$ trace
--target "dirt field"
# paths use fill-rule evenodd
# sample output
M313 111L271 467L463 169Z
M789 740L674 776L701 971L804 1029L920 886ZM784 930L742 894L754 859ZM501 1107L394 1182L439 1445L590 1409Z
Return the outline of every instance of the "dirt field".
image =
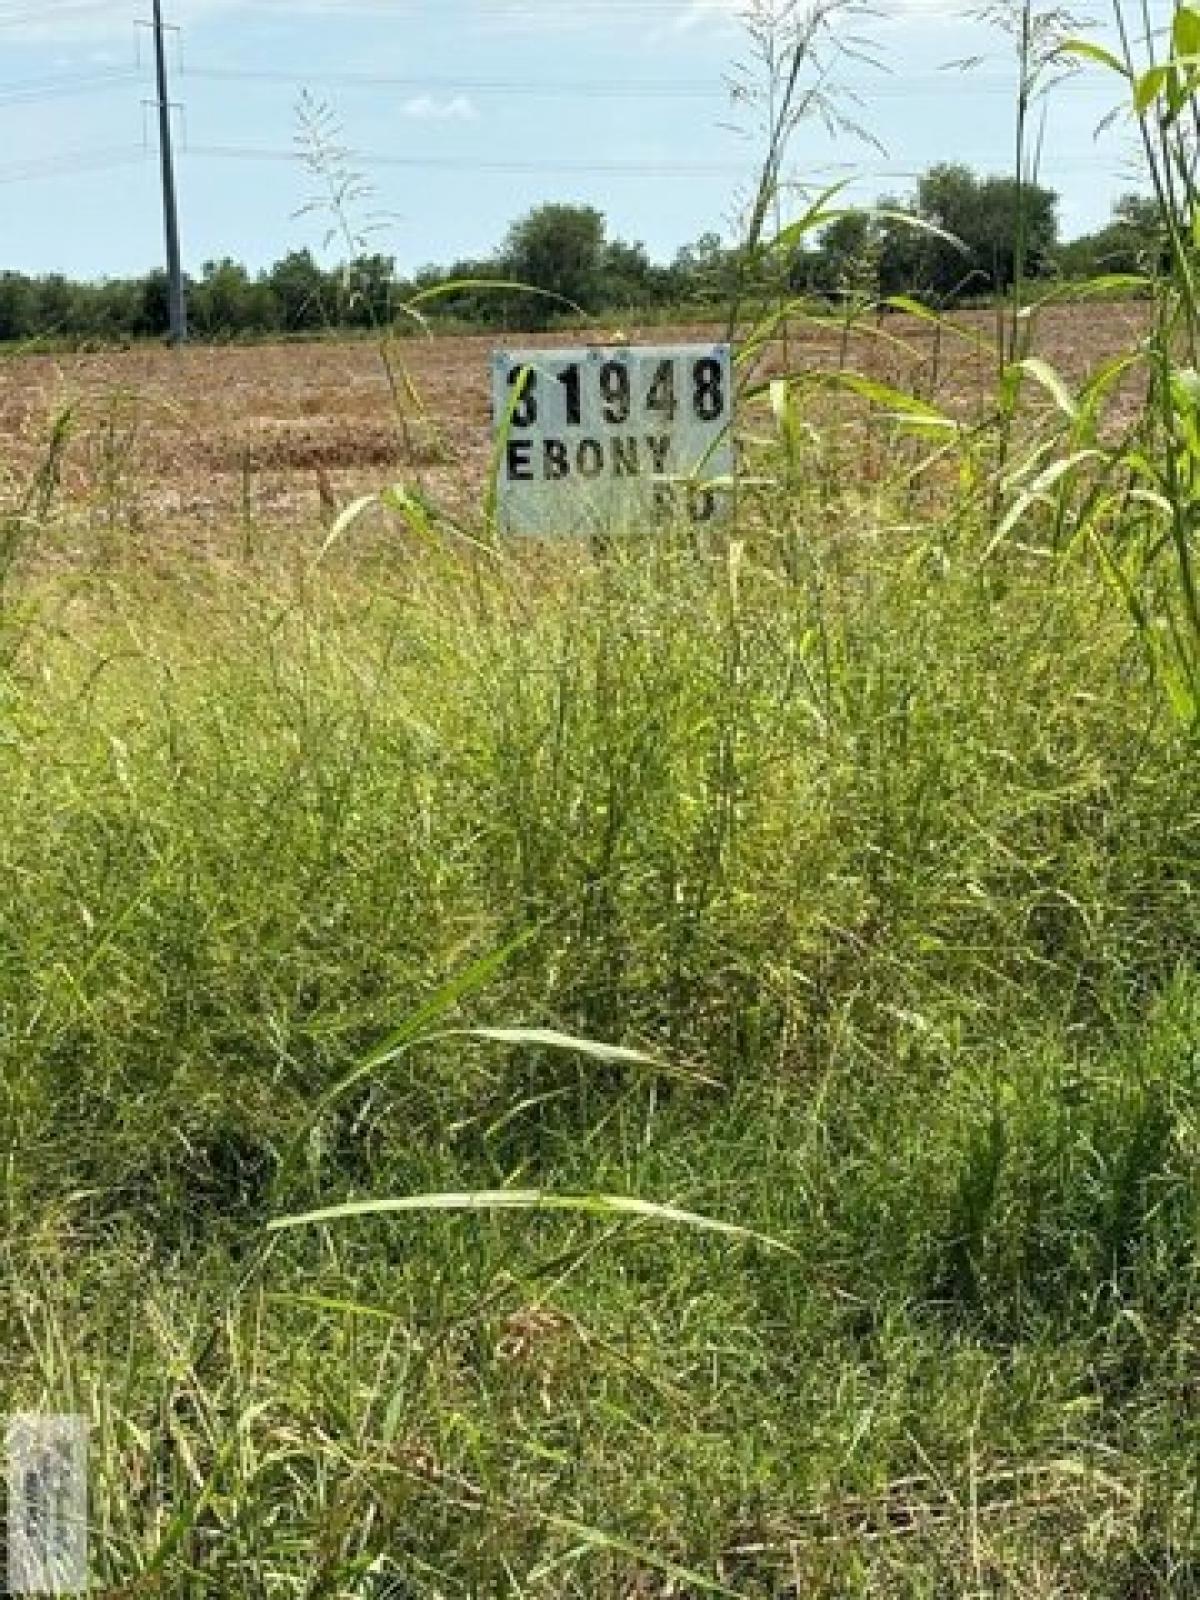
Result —
M447 337L433 342L410 340L392 346L426 414L401 417L380 349L368 342L187 349L177 354L161 349L68 356L22 356L0 361L0 479L26 480L44 457L54 418L69 408L74 422L62 483L72 501L93 519L196 534L248 523L316 522L356 494L394 482L415 483L457 510L476 502L488 463L488 354L498 344L605 342L605 329L592 335ZM970 411L983 405L994 381L995 357L985 346L994 333L994 315L981 312L958 319L959 336L897 315L845 340L836 325L795 326L787 353L775 346L768 367L833 369L844 363ZM1074 381L1105 357L1135 342L1146 311L1134 305L1077 305L1045 313L1037 332L1036 351ZM633 340L709 340L720 335L714 327L624 329Z

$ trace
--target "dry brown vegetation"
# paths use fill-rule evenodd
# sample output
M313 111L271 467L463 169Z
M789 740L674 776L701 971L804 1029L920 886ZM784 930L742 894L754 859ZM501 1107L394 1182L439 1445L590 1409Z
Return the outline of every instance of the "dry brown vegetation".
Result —
M102 353L16 356L0 365L0 467L25 478L42 456L54 417L69 407L74 415L73 440L65 459L63 486L71 501L94 516L142 524L164 538L174 530L202 537L241 521L305 523L327 514L331 503L395 480L415 481L442 503L458 510L477 502L489 460L488 354L506 335L396 341L390 347L392 376L378 344L368 340L233 347L193 347L181 353L152 348ZM981 312L962 315L943 334L905 315L871 319L848 331L835 322L793 324L786 354L778 344L768 355L769 368L829 370L846 365L968 411L985 407L995 387L994 315ZM1137 339L1145 314L1137 305L1074 305L1046 311L1038 323L1034 350L1072 380ZM716 326L622 329L622 337L660 341L714 338ZM523 346L605 340L613 329L544 336L508 336ZM394 398L406 388L406 375L421 406Z

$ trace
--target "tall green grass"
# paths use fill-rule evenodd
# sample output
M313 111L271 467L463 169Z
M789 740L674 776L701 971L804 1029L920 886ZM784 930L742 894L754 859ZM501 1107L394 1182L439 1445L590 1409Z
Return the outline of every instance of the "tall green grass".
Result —
M833 525L789 527L799 496L725 552L630 546L597 563L573 553L330 549L316 574L301 567L51 570L25 580L20 640L6 666L0 796L6 1406L86 1409L96 1424L96 1560L103 1583L175 1594L495 1594L1007 1592L1182 1593L1192 1581L1196 1178L1197 866L1200 773L1100 575L1078 563L1050 583L1040 555L981 561L991 535L895 524L862 497ZM638 1211L367 1215L270 1236L272 1218L353 1202L495 1190L624 1196L735 1225L764 1240L668 1229ZM456 1033L477 1025L549 1026L638 1048L627 1061ZM401 1054L376 1046L434 1000Z
M58 491L65 419L34 482L5 490L0 567L0 1406L85 1411L94 1425L93 1557L104 1592L204 1597L1000 1595L1179 1596L1200 1592L1197 1222L1200 1217L1200 764L1196 760L1190 200L1170 131L1191 102L1195 24L1181 11L1164 73L1112 56L1154 138L1174 255L1145 344L1072 386L1036 356L1037 307L1017 304L997 343L998 389L983 417L967 419L867 374L757 376L753 361L798 310L777 305L742 342L748 473L738 523L705 549L682 534L584 549L499 546L403 484L273 551L265 529L220 562L179 551L150 563L110 494L102 550L82 562ZM833 190L768 239L796 91L783 103L745 257L753 282L841 202ZM1114 400L1133 373L1146 385L1131 418ZM788 51L769 57L777 86L794 81ZM1016 36L1043 40L1027 9Z

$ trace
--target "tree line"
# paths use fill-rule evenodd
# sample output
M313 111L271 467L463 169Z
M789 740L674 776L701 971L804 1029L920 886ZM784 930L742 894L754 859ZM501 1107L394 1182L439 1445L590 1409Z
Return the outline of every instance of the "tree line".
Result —
M1111 221L1096 233L1064 242L1059 240L1058 199L1052 190L947 164L931 168L908 197L836 216L819 234L755 266L713 232L680 249L669 263L654 262L643 245L609 237L604 214L590 206L542 205L513 225L499 250L484 259L426 268L405 280L388 254L369 254L327 269L306 249L294 250L257 275L232 259L209 261L187 287L193 334L205 340L389 327L415 304L428 319L477 327L545 327L566 314L610 315L670 308L706 310L726 304L737 283L768 294L804 295L834 303L908 294L943 307L988 298L1011 288L1021 255L1026 277L1081 279L1154 270L1164 248L1152 199L1129 194L1117 201ZM115 343L163 336L169 324L165 273L83 284L63 276L0 272L0 342L48 338Z

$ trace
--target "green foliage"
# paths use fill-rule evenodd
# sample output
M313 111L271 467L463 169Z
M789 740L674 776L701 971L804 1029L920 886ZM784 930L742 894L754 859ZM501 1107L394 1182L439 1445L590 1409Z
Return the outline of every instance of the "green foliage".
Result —
M79 558L77 526L52 515L74 419L65 412L39 469L0 500L0 1311L7 1338L0 1407L90 1414L97 1582L107 1589L188 1596L568 1596L1189 1595L1200 1587L1195 1360L1200 1202L1200 600L1200 337L1193 277L1198 205L1181 116L1195 87L1200 12L1180 8L1168 60L1141 71L1095 46L1075 50L1125 79L1149 140L1156 209L1125 201L1118 221L1158 250L1147 336L1075 383L1039 355L1020 287L1049 266L1053 196L940 167L915 201L1011 299L1022 342L998 336L992 404L968 427L937 391L942 340L983 340L909 297L891 303L935 338L928 392L849 370L746 385L749 463L737 523L711 544L633 529L604 551L491 548L403 485L355 502L316 540L255 560ZM793 258L794 283L865 305L889 278L940 300L961 293L959 252L879 216L835 215L828 196L782 236L790 250L828 221L818 249ZM386 257L328 276L302 251L255 283L228 261L205 270L205 316L385 317L395 285ZM542 288L668 292L643 251L605 241L602 217L536 212L509 241ZM674 283L747 286L747 262L710 237L681 255ZM499 258L419 302L485 308ZM154 328L160 282L104 302ZM745 369L795 308L780 306L750 334ZM30 315L20 281L0 279L0 316ZM72 286L46 280L47 306L69 319ZM367 514L395 514L372 544Z
M1044 187L1004 177L979 177L963 166L940 164L921 177L914 195L904 201L885 201L879 210L843 214L825 229L816 248L797 253L790 278L793 288L840 295L857 289L873 297L912 294L946 307L963 298L983 298L1007 292L1015 281L1018 216L1023 213L1026 245L1025 276L1042 278L1051 270L1057 233L1056 196ZM904 222L905 215L932 228Z
M606 248L604 216L594 208L556 204L542 205L512 227L500 255L507 275L585 311L597 309L602 297L602 275ZM545 298L521 302L521 318L536 327L547 315Z
M1119 198L1114 206L1112 220L1102 229L1058 246L1054 253L1055 266L1063 276L1072 279L1083 279L1109 273L1162 273L1169 269L1169 252L1166 233L1158 206L1152 196L1130 193Z
M1127 1569L1184 1570L1195 1428L1179 1408L1197 1302L1197 902L1200 772L1094 567L981 559L988 523L887 518L802 440L797 487L763 502L739 551L632 545L603 560L402 550L396 528L375 556L340 541L315 575L282 559L240 569L177 557L158 577L131 563L28 580L0 695L0 1065L5 1121L2 1308L10 1331L0 1402L94 1410L99 1582L161 1581L172 1594L270 1593L321 1573L331 1595L373 1567L421 1594L525 1593L603 1595L674 1581L773 1600L801 1573L807 1594L883 1593L919 1576L952 1592L970 1581L982 1527L995 1586L1042 1577L1067 1593L1116 1593ZM355 1222L265 1233L270 1218L350 1206Z
M281 307L270 282L255 281L241 264L227 258L205 264L199 281L191 285L189 297L189 314L194 333L204 337L217 339L234 331L256 328L267 330L281 326Z
M1022 524L1037 528L1055 546L1085 547L1094 556L1116 599L1126 608L1172 715L1194 735L1200 728L1200 573L1196 535L1200 490L1200 303L1196 277L1195 241L1200 237L1200 194L1194 170L1192 128L1200 77L1192 45L1200 36L1200 11L1183 5L1174 17L1165 59L1142 65L1123 31L1120 56L1087 41L1065 41L1059 51L1097 65L1122 80L1141 133L1150 196L1127 195L1118 205L1112 231L1119 231L1124 262L1140 269L1136 278L1102 277L1082 286L1102 293L1113 281L1133 287L1150 301L1146 332L1135 348L1089 377L1076 397L1044 363L1011 362L1001 383L1007 429L1025 376L1033 376L1050 392L1063 416L1004 485L1016 495L996 534L997 544ZM1112 417L1118 385L1136 371L1144 384L1144 402L1123 419Z
M934 168L919 181L915 211L961 241L967 250L966 258L942 242L925 235L906 236L920 242L915 271L907 281L942 298L953 295L966 277L972 277L972 287L1003 293L1014 283L1019 214L1023 211L1027 276L1034 278L1045 273L1057 231L1055 194L1043 187L1007 177L978 178L962 166L944 165ZM894 287L904 287L903 277Z
M7 272L0 274L0 341L14 341L28 337L35 324L34 290L29 280L19 274Z
M278 311L281 327L287 332L330 324L335 303L331 279L318 265L308 248L291 252L274 265L266 280Z
M547 204L514 223L504 244L490 257L422 268L409 282L398 276L393 258L364 250L339 266L325 269L308 249L294 250L256 277L230 258L208 262L188 288L194 334L207 339L383 328L403 320L400 309L414 295L445 285L449 291L428 308L433 321L490 327L545 327L575 306L592 315L684 306L723 315L739 282L754 290L756 272L714 232L682 247L669 264L655 263L641 244L608 238L603 214L590 207ZM911 292L950 302L959 292L979 296L1006 289L1012 280L1015 185L1003 178L979 179L963 168L941 167L922 179L908 209L962 239L968 251L879 213L847 212L832 222L815 244L807 237L784 266L793 291L833 297ZM162 276L89 284L0 273L0 342L41 338L112 341L160 337L167 327L166 287ZM1033 276L1048 270L1055 236L1054 196L1035 185L1026 195ZM1124 270L1132 251L1080 242L1052 256L1059 266L1109 259L1105 270ZM1119 217L1120 242L1144 241L1145 220L1131 197ZM772 265L763 284L777 293L780 280ZM511 283L527 283L542 293L523 296Z

